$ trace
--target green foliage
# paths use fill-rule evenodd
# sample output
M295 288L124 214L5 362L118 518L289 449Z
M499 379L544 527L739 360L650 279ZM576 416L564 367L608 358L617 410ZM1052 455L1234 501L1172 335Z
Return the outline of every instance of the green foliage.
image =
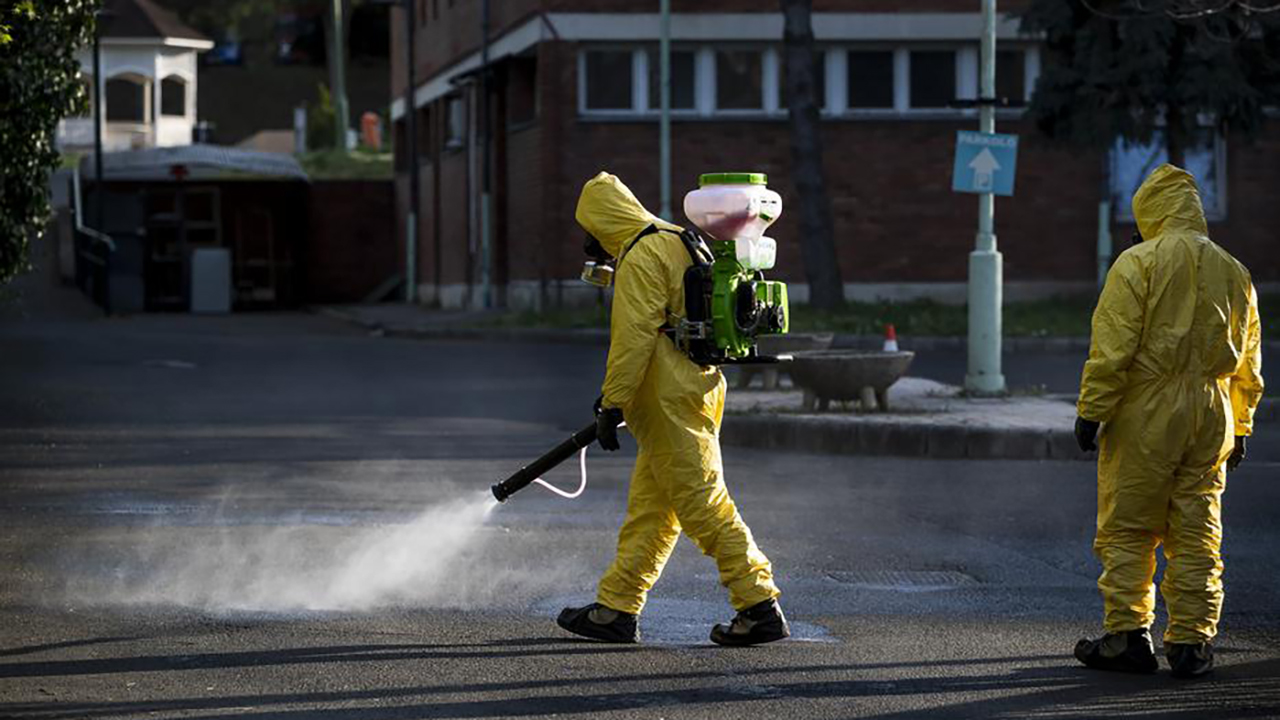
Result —
M353 151L341 151L329 149L306 153L298 159L311 179L381 179L390 180L393 176L393 159L391 153L379 153L361 149Z
M964 336L967 332L967 308L963 305L948 305L926 299L904 302L848 302L834 311L821 311L805 305L793 306L791 319L793 332L834 332L861 335L881 335L886 324L894 324L899 335L922 336ZM1005 336L1088 336L1093 305L1093 299L1058 298L1053 300L1005 303L1003 317L1003 328Z
M1237 12L1225 12L1181 21L1159 11L1161 0L1145 3L1151 12L1121 20L1094 14L1079 0L1032 0L1019 15L1025 31L1044 34L1042 71L1028 113L1043 135L1068 146L1106 148L1117 138L1143 143L1151 141L1162 120L1167 120L1170 149L1177 140L1185 144L1195 131L1198 117L1212 117L1221 129L1252 136L1264 121L1264 107L1280 102L1280 19L1273 14L1242 18Z
M809 305L792 305L791 332L833 332L857 335L882 336L886 324L893 323L900 336L964 336L967 332L967 308L963 305L948 305L929 300L902 302L847 302L833 310L821 310ZM1005 336L1030 337L1088 336L1094 302L1093 298L1056 298L1051 300L1007 303L1004 308L1003 323ZM482 321L481 325L507 327L572 328L609 327L608 307L602 304L592 307L551 310L540 313L529 311L495 315Z
M318 101L307 105L307 116L306 145L308 150L315 151L332 148L335 134L336 114L329 88L321 82L317 87Z
M0 0L0 97L0 283L6 282L26 267L29 237L42 232L50 211L47 193L48 173L62 162L54 144L57 123L64 117L81 112L87 107L86 91L80 80L80 65L75 52L91 43L94 18L100 0L63 0L40 3L38 7L30 0Z

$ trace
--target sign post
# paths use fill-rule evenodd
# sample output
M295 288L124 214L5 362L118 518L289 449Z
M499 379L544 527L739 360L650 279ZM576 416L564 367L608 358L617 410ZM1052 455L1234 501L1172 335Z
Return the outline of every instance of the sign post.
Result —
M980 395L995 395L1005 393L1006 387L1001 367L1002 333L1002 257L997 248L994 230L994 193L999 192L1001 173L1007 173L1011 195L1013 167L1005 169L990 146L981 148L966 164L979 199L976 246L969 259L968 308L968 367L964 385L968 392ZM996 0L982 0L983 29L981 39L980 108L979 131L993 136L995 128L995 94Z

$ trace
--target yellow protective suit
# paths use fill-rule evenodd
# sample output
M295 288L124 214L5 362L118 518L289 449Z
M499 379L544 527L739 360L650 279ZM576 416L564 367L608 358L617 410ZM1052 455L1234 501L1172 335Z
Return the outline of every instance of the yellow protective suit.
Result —
M602 172L583 186L575 218L618 261L611 319L611 341L603 390L603 406L622 408L628 428L640 447L631 480L627 514L619 534L616 557L599 583L597 603L619 611L638 615L670 555L682 528L704 554L714 558L734 609L741 610L778 596L769 561L757 546L725 487L718 437L724 407L725 381L719 368L696 366L659 331L665 322L684 317L683 274L692 262L678 234L681 228L652 216L617 177ZM636 241L636 237L652 224L662 231Z
M1162 542L1167 563L1161 587L1170 618L1164 641L1175 643L1205 643L1215 636L1223 599L1220 498L1225 486L1224 462L1234 448L1234 436L1251 434L1253 415L1262 394L1260 328L1256 295L1248 271L1227 252L1209 240L1200 198L1191 174L1167 164L1155 169L1133 197L1133 212L1143 241L1123 253L1110 271L1093 317L1091 351L1083 372L1078 411L1083 418L1103 423L1099 436L1097 533L1094 548L1104 568L1098 584L1104 598L1106 631L1114 633L1150 626L1154 622L1156 549Z

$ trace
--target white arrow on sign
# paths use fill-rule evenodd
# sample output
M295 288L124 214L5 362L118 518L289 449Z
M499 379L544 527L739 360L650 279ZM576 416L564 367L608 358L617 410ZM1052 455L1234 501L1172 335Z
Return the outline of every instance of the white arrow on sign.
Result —
M984 148L968 165L974 172L974 187L979 190L990 190L993 185L993 173L1001 168L995 157L988 148Z

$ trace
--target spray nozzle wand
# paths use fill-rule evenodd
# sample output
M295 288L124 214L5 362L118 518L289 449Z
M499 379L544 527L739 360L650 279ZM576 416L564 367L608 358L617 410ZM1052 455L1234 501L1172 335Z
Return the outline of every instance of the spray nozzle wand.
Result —
M597 437L597 425L593 422L577 432L545 454L522 468L503 481L495 484L491 487L494 497L501 503L516 492L532 483L536 482L565 497L577 497L585 487L585 450ZM582 476L582 484L575 493L566 493L541 480L541 476L571 457L576 453L580 453Z

